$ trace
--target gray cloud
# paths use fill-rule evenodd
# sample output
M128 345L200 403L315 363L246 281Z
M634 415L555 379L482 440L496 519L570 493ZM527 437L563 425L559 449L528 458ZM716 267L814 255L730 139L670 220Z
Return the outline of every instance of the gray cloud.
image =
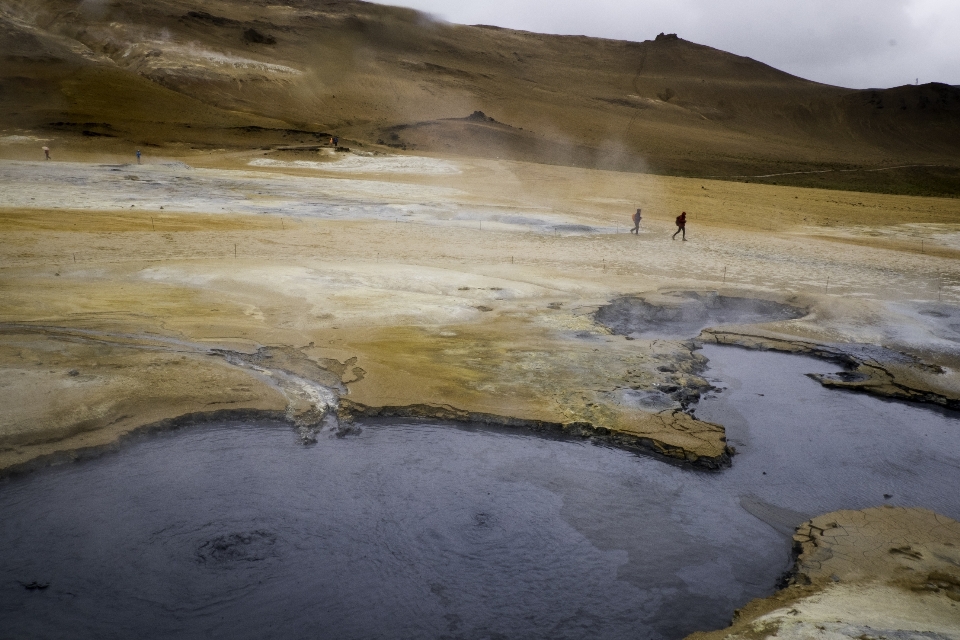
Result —
M468 3L445 0L393 0L388 3L411 7L455 23L484 24L548 33L575 34L639 41L653 38L658 32L677 32L682 38L753 58L793 74L819 82L855 88L899 86L919 79L921 83L935 81L960 85L960 47L956 44L960 26L960 3L955 0L673 0L492 0Z

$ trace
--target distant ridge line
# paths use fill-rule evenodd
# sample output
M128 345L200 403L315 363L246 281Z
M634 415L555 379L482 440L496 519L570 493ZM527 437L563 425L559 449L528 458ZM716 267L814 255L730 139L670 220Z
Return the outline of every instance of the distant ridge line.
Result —
M913 164L899 166L868 169L833 169L821 170L801 171L756 175L701 176L704 179L754 178L765 178L792 175L807 174L813 174L837 172L876 172L906 168L927 167L949 167L949 165L927 164Z

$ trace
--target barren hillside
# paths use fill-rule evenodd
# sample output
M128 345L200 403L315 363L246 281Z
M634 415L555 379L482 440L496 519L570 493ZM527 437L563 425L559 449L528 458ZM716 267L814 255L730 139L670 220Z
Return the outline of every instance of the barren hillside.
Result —
M290 0L283 4L262 0L0 0L0 120L6 136L29 130L92 149L115 149L129 144L205 148L318 145L334 133L351 145L522 159L557 164L686 175L727 177L785 183L941 195L960 195L960 89L940 84L860 91L828 86L794 77L756 61L666 35L640 43L581 37L543 35L491 27L439 24L414 11L354 1ZM892 169L904 165L938 165Z

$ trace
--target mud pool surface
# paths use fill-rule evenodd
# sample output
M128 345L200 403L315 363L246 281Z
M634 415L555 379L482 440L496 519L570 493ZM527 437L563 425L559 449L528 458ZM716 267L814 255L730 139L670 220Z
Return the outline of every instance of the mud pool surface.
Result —
M704 328L735 324L749 324L801 318L807 311L788 305L756 298L735 297L720 295L714 292L679 291L670 293L651 296L651 300L635 296L624 296L599 309L595 315L597 321L618 334L648 338L667 338L672 339L695 338Z
M709 377L726 390L699 403L697 416L727 425L729 441L739 449L732 468L719 473L698 472L583 441L555 440L518 432L431 423L364 423L360 433L301 447L292 429L280 424L218 424L142 437L113 454L0 482L0 637L158 637L519 638L679 638L695 630L725 627L735 607L774 591L777 578L790 564L788 535L796 524L819 512L884 504L923 506L960 518L960 450L956 415L823 388L803 374L834 372L836 366L807 358L708 345Z

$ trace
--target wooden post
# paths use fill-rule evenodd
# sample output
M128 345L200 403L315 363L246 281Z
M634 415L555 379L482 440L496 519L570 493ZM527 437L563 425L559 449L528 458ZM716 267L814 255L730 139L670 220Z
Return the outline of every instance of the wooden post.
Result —
M827 276L825 288L825 293L828 293L829 285L829 276Z
M77 254L73 253L74 262L76 263L76 255Z
M155 231L155 227L154 220L151 216L151 223L153 230L154 231Z
M725 285L725 278L727 269L726 265L723 270L723 282Z
M237 256L237 244L235 244L235 259Z

